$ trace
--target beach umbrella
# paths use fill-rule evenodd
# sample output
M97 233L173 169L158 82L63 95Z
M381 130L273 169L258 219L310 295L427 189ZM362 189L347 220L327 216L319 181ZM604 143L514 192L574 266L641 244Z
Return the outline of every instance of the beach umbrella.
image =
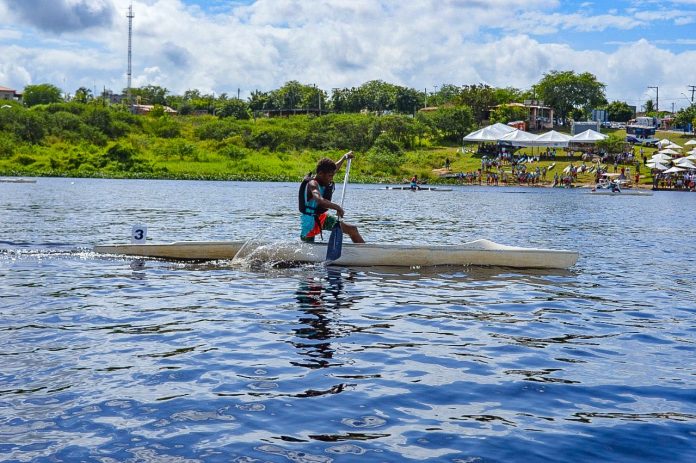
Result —
M696 165L694 165L691 159L685 158L680 158L673 161L673 165L687 169L696 169Z
M694 139L692 139L688 141L684 144L687 145L696 145L696 140Z
M654 169L662 171L669 169L658 161L649 161L645 164L652 169Z
M685 169L675 166L671 167L670 168L663 171L665 173L674 173L683 172Z
M669 161L673 158L672 157L664 153L655 153L650 159L651 161L655 161L662 162Z

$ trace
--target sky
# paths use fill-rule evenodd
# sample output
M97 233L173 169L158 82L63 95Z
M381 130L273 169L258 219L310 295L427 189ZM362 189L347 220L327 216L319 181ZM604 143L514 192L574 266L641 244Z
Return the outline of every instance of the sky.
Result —
M659 109L668 110L689 106L692 96L690 85L696 85L696 0L635 0L611 1L508 0L133 0L132 86L159 85L178 95L191 88L207 93L248 96L252 90L270 91L293 79L331 92L332 88L354 87L375 79L432 92L444 84L464 85L483 83L497 87L528 89L550 71L590 72L606 85L607 98L639 107L659 94ZM0 0L0 85L21 91L28 84L52 83L71 95L79 87L120 92L127 84L128 8L131 0Z

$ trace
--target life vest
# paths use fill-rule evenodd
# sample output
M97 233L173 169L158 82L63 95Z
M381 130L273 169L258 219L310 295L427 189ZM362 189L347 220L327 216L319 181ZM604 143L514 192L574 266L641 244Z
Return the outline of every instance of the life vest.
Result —
M298 201L299 211L303 214L313 216L317 218L329 209L324 208L315 208L307 203L312 200L309 196L309 192L307 188L308 183L312 180L312 176L306 176L301 183L298 192ZM320 192L323 198L329 201L331 201L333 193L336 185L332 182L327 186L322 189L320 185Z

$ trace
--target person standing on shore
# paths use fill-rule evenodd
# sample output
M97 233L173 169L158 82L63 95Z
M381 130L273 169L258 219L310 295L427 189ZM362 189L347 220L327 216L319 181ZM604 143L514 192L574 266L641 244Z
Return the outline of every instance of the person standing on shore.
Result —
M333 181L334 176L345 160L353 158L353 154L351 150L335 162L327 158L323 158L318 161L315 176L308 175L301 184L299 190L299 209L301 213L301 240L307 242L314 242L316 235L322 235L322 230L331 230L334 226L344 215L344 211L341 206L331 201L335 185ZM354 243L361 243L365 242L355 225L340 221L340 225L343 233L348 235ZM329 209L336 210L336 216L327 214Z

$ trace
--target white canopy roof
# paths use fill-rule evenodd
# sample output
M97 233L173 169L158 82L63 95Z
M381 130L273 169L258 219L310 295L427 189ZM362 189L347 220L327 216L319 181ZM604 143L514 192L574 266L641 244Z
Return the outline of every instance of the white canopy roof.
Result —
M663 149L658 152L659 154L663 154L674 155L679 154L678 152L671 149Z
M669 169L664 170L664 173L675 173L684 171L685 169L675 166L674 167L670 167Z
M608 136L600 133L591 129L589 129L574 136L572 136L570 141L576 143L595 143L598 141L608 138Z
M473 132L463 137L463 142L490 142L497 141L499 138L508 133L517 130L514 128L500 123L496 123Z
M506 134L499 138L499 141L505 141L509 142L514 146L533 146L529 144L535 140L536 140L537 136L528 132L521 130L516 129Z
M665 148L670 149L676 149L674 150L682 149L682 146L681 146L677 144L672 142L673 143L668 144Z
M692 139L688 141L684 144L687 145L696 145L696 140L694 139Z
M569 142L573 138L569 135L558 132L552 130L538 136L533 140L529 146L535 146L558 147L567 147Z
M670 140L665 138L659 141L658 144L660 147L665 146L670 144L671 142Z
M685 157L684 159L695 160L696 160L696 152L694 153L693 153Z

